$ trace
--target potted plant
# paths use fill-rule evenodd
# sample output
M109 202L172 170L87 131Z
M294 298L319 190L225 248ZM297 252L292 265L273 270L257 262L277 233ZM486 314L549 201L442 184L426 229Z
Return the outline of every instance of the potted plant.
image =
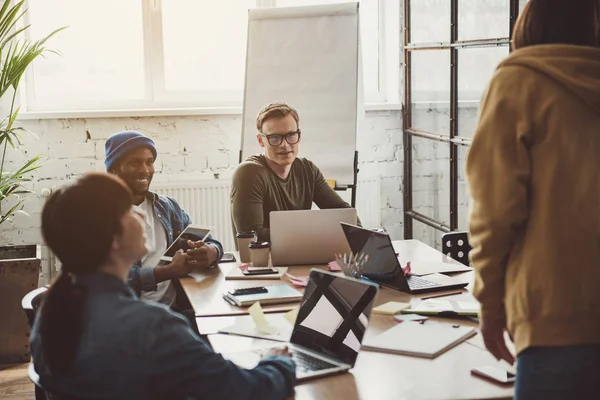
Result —
M15 214L23 212L23 195L29 192L23 184L31 180L31 173L40 167L41 154L28 159L23 147L21 134L26 131L16 123L20 108L16 104L19 84L27 69L35 59L50 50L45 47L46 41L63 28L58 29L40 40L32 41L24 37L29 26L22 23L27 10L23 9L24 1L15 2L4 0L0 10L0 102L8 108L6 116L0 116L0 229L12 222L12 218ZM25 315L21 307L21 300L26 293L37 287L41 261L39 244L0 247L0 314L2 318L0 325L0 363L24 362L29 360L28 334L29 329ZM19 151L23 156L23 164L14 166L8 159L11 151Z

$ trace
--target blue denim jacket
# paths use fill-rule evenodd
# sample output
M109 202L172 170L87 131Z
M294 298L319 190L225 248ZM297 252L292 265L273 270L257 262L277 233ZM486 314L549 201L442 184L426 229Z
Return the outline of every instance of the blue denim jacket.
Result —
M31 346L34 365L43 386L59 395L98 399L186 399L191 398L214 399L283 399L293 394L295 382L295 364L290 357L275 356L264 359L253 369L243 369L212 350L193 332L187 320L170 310L167 306L139 299L124 282L115 276L103 273L96 273L78 278L77 282L86 289L82 335L73 365L67 373L59 376L52 376L49 372L41 350L41 344L45 338L40 334L37 317L32 331Z
M167 246L171 245L175 238L177 238L186 227L192 222L189 216L174 199L161 195L152 192L148 192L148 199L153 205L155 215L159 220L165 229L167 236ZM157 283L155 279L153 267L141 267L141 261L131 267L128 278L128 282L138 296L144 291L153 291L157 290ZM223 257L223 248L221 243L210 236L204 241L209 245L216 247L218 253L217 262Z

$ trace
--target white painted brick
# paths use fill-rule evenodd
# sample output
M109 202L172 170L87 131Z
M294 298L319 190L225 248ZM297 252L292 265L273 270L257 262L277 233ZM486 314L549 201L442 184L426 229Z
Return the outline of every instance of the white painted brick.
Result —
M160 155L155 164L155 170L159 171L166 174L171 174L180 172L185 170L185 161L184 156L180 155Z
M400 223L393 224L389 224L383 223L382 225L390 236L391 240L402 240L404 236L403 225Z
M174 136L170 138L158 139L154 139L155 145L158 153L163 154L182 154L182 150L180 142L179 135Z
M361 162L358 167L359 169L359 179L361 178L374 177L378 177L379 175L379 169L380 163L372 162ZM360 153L359 155L359 160L360 158Z
M401 178L403 175L403 169L404 167L402 162L396 161L389 162L382 162L378 163L380 175L382 177L394 177Z
M74 157L72 156L81 157L95 157L96 152L95 143L94 141L82 142L67 141L50 144L48 152L48 157L52 159L66 159Z
M41 168L38 171L38 178L44 178L65 179L74 172L72 168L69 160L52 160L50 161L45 161Z
M403 209L404 204L403 193L399 191L395 193L390 193L388 200L388 206L394 209Z
M211 168L226 168L230 166L230 158L228 153L220 151L216 151L218 152L213 152L208 155L208 166Z
M377 161L393 161L395 158L395 154L396 150L394 146L389 145L386 145L382 146L377 146L375 147L374 156L374 160Z
M403 145L403 133L402 128L397 128L393 129L386 129L386 134L390 136L390 141L392 145L401 146Z
M231 181L234 171L235 173L235 169L234 167L231 167L227 168L219 169L213 172L217 174L218 174L218 179L220 180L224 180Z
M399 224L403 221L403 217L402 213L399 209L395 209L389 208L388 209L382 210L381 213L381 219L382 223L387 224L385 225Z
M95 149L95 158L104 161L106 153L105 150L105 140L96 140L94 141Z
M208 156L201 154L191 154L184 156L185 165L185 169L189 171L203 171L207 169L208 165Z

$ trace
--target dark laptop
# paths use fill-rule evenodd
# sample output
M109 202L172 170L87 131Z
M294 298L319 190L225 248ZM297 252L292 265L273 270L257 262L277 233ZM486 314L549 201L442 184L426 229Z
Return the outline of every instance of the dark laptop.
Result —
M342 227L350 248L354 254L361 252L368 254L369 258L363 268L362 274L380 285L408 293L420 293L432 291L439 291L459 288L463 288L469 284L448 278L448 282L440 282L427 279L427 277L405 276L393 246L391 239L387 233L382 233L341 222Z
M378 292L376 285L319 269L311 269L309 278L297 316L290 341L286 343L290 350L297 367L296 374L298 381L345 372L354 367L370 319L373 302ZM269 349L263 348L259 350L223 354L226 357L244 368L251 368L258 363L259 356Z

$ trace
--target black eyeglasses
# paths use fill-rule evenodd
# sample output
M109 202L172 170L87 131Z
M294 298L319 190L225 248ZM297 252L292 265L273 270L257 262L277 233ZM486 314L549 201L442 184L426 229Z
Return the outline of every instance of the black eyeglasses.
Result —
M284 139L291 145L296 144L300 139L301 133L300 129L296 131L291 132L284 134L272 134L266 135L268 134L261 133L262 136L267 138L268 143L272 146L277 146L281 145Z

